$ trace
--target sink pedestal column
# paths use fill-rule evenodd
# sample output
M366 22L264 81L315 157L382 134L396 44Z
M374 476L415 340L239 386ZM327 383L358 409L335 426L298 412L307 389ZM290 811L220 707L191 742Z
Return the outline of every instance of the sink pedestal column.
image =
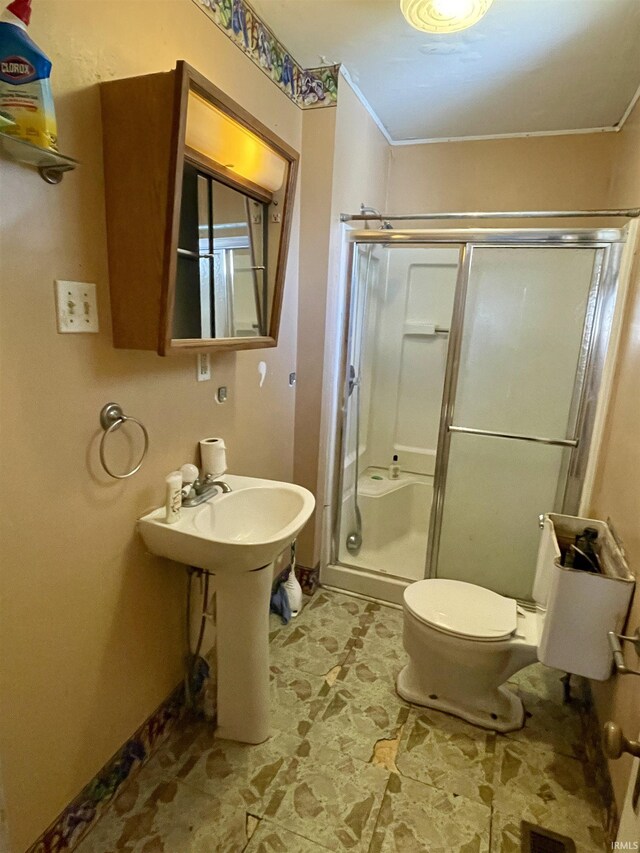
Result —
M273 572L271 564L253 571L216 575L216 645L217 667L217 737L254 744L264 742L270 735L269 614L269 609Z

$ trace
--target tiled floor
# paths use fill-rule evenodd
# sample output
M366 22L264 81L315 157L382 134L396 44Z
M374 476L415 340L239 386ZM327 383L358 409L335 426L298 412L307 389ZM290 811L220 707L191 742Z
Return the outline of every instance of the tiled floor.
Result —
M321 853L325 850L382 853L513 853L520 850L519 827L523 819L573 837L578 853L604 852L603 809L596 792L585 780L581 755L582 737L579 716L573 708L562 705L561 674L536 664L513 679L530 713L524 730L500 737L446 715L408 705L395 694L394 680L404 661L401 611L320 590L292 625L282 626L272 617L273 738L254 747L214 739L207 723L184 723L157 754L127 783L77 849L81 853L157 853Z

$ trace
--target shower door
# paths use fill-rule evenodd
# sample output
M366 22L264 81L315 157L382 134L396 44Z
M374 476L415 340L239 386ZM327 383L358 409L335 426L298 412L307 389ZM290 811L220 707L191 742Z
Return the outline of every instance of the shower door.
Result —
M390 246L372 244L355 246L352 276L345 378L342 441L334 554L341 565L395 579L399 583L424 577L436 453L449 333L461 252L461 246ZM401 472L397 479L391 479L388 469L394 455L398 455Z
M443 407L438 454L437 493L433 511L430 556L430 575L475 583L518 599L531 599L539 535L538 516L546 511L578 511L579 489L572 488L572 480L585 460L589 430L583 428L593 412L596 393L588 396L597 340L596 334L603 307L602 273L608 249L599 247L497 246L467 246L454 319L455 339L451 341L448 369L448 396Z

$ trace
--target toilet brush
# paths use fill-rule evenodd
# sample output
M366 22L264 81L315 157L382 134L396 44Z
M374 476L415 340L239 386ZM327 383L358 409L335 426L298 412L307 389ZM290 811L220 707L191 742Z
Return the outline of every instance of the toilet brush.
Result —
M291 546L291 566L289 574L283 586L286 592L289 603L292 618L298 615L302 607L302 589L297 579L295 572L295 540Z

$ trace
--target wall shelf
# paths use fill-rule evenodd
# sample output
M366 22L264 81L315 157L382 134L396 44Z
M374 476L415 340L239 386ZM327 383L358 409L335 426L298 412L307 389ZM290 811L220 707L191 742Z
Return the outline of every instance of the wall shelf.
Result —
M0 131L0 149L10 158L17 162L36 168L40 175L47 183L58 184L62 179L64 172L74 170L78 164L76 160L53 151L41 148L7 133Z

